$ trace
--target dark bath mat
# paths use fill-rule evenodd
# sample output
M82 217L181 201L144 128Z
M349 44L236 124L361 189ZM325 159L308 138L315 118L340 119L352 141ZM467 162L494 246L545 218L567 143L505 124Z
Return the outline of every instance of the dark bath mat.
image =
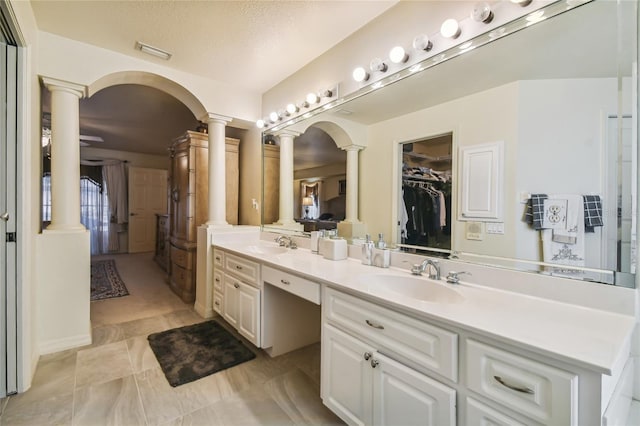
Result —
M191 382L219 371L243 363L257 356L228 331L215 321L208 321L201 323L152 334L148 336L149 343L170 385L174 387Z

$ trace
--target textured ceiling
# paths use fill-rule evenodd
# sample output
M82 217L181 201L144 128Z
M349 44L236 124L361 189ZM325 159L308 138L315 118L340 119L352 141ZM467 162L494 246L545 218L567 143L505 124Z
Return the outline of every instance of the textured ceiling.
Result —
M43 31L158 63L208 78L237 85L263 93L307 64L393 5L396 1L201 1L100 1L79 1L31 0L38 27ZM173 55L168 62L133 49L137 40L167 51Z

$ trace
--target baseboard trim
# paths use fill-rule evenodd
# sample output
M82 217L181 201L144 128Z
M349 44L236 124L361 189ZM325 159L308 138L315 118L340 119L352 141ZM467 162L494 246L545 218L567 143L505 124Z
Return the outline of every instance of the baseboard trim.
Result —
M39 346L40 355L44 355L78 347L88 345L92 343L92 338L91 333L69 337L41 342Z
M213 309L208 309L200 303L196 302L194 305L194 309L197 314L206 319L212 318L214 316L214 312Z

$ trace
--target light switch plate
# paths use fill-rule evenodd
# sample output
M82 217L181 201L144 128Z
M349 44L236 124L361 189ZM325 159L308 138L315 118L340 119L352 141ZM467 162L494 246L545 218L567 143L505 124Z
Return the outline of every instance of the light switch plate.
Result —
M489 234L504 234L504 223L502 222L494 222L490 223L486 223L486 233Z

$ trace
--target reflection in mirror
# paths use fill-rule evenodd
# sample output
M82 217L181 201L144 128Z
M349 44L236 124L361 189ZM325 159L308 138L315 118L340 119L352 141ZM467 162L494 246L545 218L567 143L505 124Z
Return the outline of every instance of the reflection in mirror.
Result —
M402 153L400 203L399 240L402 244L440 249L448 252L451 248L452 152L453 140L452 133L413 142L400 144Z
M265 227L280 230L284 229L308 232L323 229L335 229L338 222L345 218L345 194L339 191L340 182L346 179L346 152L340 149L332 137L320 128L311 126L304 132L295 137L293 141L293 197L292 201L293 217L296 225L283 227L275 223L279 215L278 203L271 200L279 198L278 190L265 191L265 206L270 206L268 218L265 214ZM273 188L277 177L280 157L272 153L279 150L279 145L264 145L264 156L265 168L265 181L271 181ZM275 144L278 138L269 138ZM271 201L267 202L268 197Z
M432 135L453 134L452 167L451 245L452 255L463 261L620 285L633 285L635 269L636 224L632 206L636 206L637 110L634 79L637 62L637 2L597 0L571 8L580 2L552 2L542 12L549 17L532 25L524 18L506 25L508 34L480 47L446 55L454 58L443 62L426 60L420 65L429 67L375 90L368 86L369 94L359 95L322 114L324 121L350 122L365 129L366 136L360 142L368 147L360 155L360 214L370 232L396 236L395 243L402 243L402 231L398 229L402 213L401 144L424 140ZM464 220L461 200L466 187L468 200L476 201L461 177L474 175L466 165L476 158L482 167L473 167L485 178L471 182L487 189L487 208L495 216L489 219ZM539 205L544 226L541 230L526 219L527 206L535 199L543 200ZM472 156L477 147L488 147L486 155ZM580 236L569 233L575 227Z

